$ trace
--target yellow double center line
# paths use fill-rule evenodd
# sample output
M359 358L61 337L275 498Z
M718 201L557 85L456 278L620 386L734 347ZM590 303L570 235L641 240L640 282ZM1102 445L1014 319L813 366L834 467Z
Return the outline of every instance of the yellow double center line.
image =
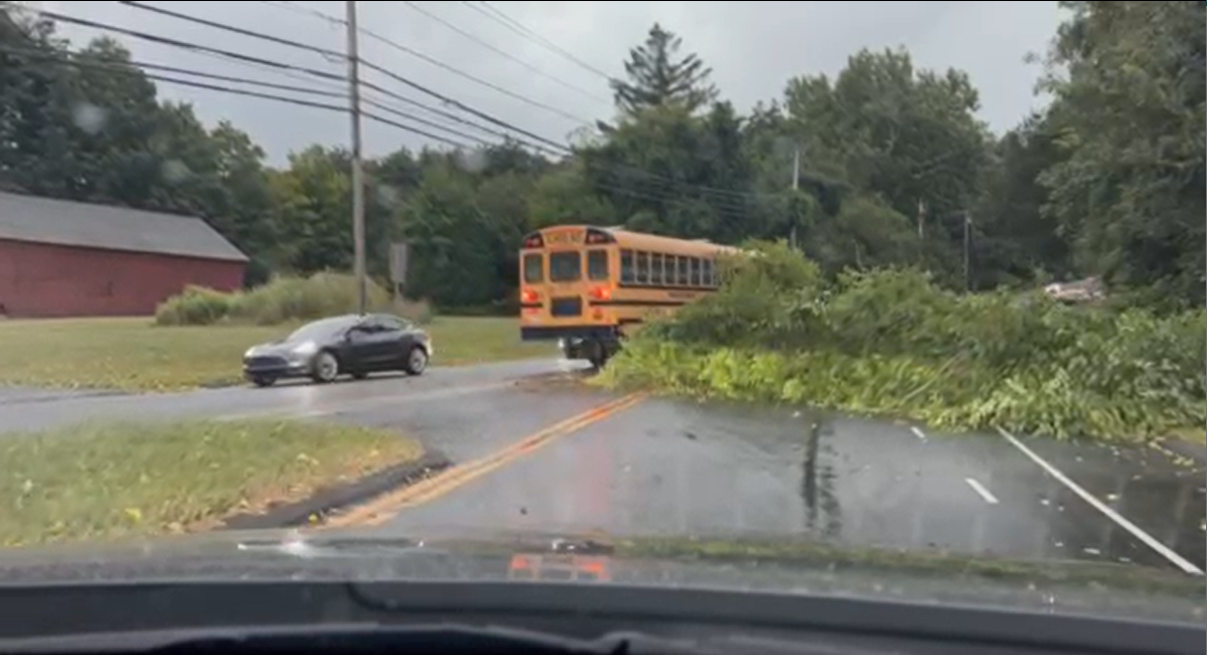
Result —
M436 499L476 479L528 455L558 439L638 404L646 397L644 393L634 393L604 404L543 429L485 457L452 467L432 477L382 496L329 519L323 524L323 528L379 525L404 510Z

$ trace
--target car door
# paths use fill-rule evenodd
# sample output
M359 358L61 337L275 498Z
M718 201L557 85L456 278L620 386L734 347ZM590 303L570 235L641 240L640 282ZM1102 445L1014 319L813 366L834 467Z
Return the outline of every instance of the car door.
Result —
M351 368L360 371L369 371L375 368L375 360L381 356L374 353L377 346L375 338L377 330L372 320L367 318L349 329L347 333L347 354Z
M381 346L383 350L382 355L383 367L394 369L401 367L406 360L406 356L411 344L410 327L406 322L394 316L384 315L376 317L382 330Z

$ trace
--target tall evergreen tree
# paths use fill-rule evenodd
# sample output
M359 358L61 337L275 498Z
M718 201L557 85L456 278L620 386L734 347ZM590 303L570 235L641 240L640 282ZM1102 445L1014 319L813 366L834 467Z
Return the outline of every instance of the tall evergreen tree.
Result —
M694 112L717 98L717 89L708 81L712 71L696 54L692 53L680 58L678 52L682 45L682 39L655 22L643 44L631 49L628 60L624 65L629 81L612 80L615 102L626 113L632 115L644 108L680 104Z

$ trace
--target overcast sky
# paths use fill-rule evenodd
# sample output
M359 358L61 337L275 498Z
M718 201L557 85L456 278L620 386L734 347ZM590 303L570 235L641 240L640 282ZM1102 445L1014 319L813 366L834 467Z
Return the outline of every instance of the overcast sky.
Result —
M487 4L556 44L589 67L618 76L628 49L641 41L655 20L682 37L685 51L696 51L714 71L713 79L723 95L743 111L759 101L780 98L788 78L803 74L836 73L857 49L905 46L919 67L964 69L981 92L981 116L997 133L1010 128L1040 103L1032 94L1039 68L1023 61L1028 52L1044 51L1062 16L1054 2L497 2ZM380 36L532 101L526 103L367 37L362 37L361 56L431 89L532 132L560 142L584 122L613 116L606 78L473 9L480 3L420 0L412 4L524 63L513 61L402 2L361 2L361 26ZM225 118L252 135L278 164L292 151L313 143L347 145L349 126L345 114L162 84L161 95L193 103L200 117L209 124ZM48 10L335 73L343 73L343 65L315 54L178 20L112 2L28 2ZM343 17L345 2L159 2L148 3L188 14L342 51L345 45L344 28L312 12ZM265 68L121 36L137 60L322 89L341 90L340 83ZM423 137L367 121L365 128L365 154L380 155L404 146L414 148L427 142ZM365 79L426 104L436 104L432 98L372 71L365 71ZM60 32L79 45L100 32L93 29L63 26ZM447 122L404 103L369 92L369 96L401 110Z

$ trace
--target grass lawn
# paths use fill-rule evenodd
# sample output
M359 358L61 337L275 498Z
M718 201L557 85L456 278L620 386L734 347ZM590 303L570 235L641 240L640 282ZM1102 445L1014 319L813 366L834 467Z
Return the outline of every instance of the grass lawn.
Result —
M274 326L234 325L171 327L153 326L151 318L101 318L89 319L0 321L0 385L169 391L241 383L240 364L243 353L249 346L287 335L297 324ZM437 352L433 364L462 364L555 355L556 348L547 343L521 343L517 319L437 317L428 328Z
M422 446L413 440L385 430L277 420L257 420L236 422L112 423L84 425L41 433L6 435L0 442L0 545L11 546L72 541L90 541L201 530L212 527L226 516L261 509L274 501L302 500L318 488L346 480L352 480L394 464L414 460L422 454Z
M495 317L436 317L427 329L432 339L436 354L432 363L444 365L459 365L537 357L559 357L556 344L549 342L520 342L520 331L518 319Z

